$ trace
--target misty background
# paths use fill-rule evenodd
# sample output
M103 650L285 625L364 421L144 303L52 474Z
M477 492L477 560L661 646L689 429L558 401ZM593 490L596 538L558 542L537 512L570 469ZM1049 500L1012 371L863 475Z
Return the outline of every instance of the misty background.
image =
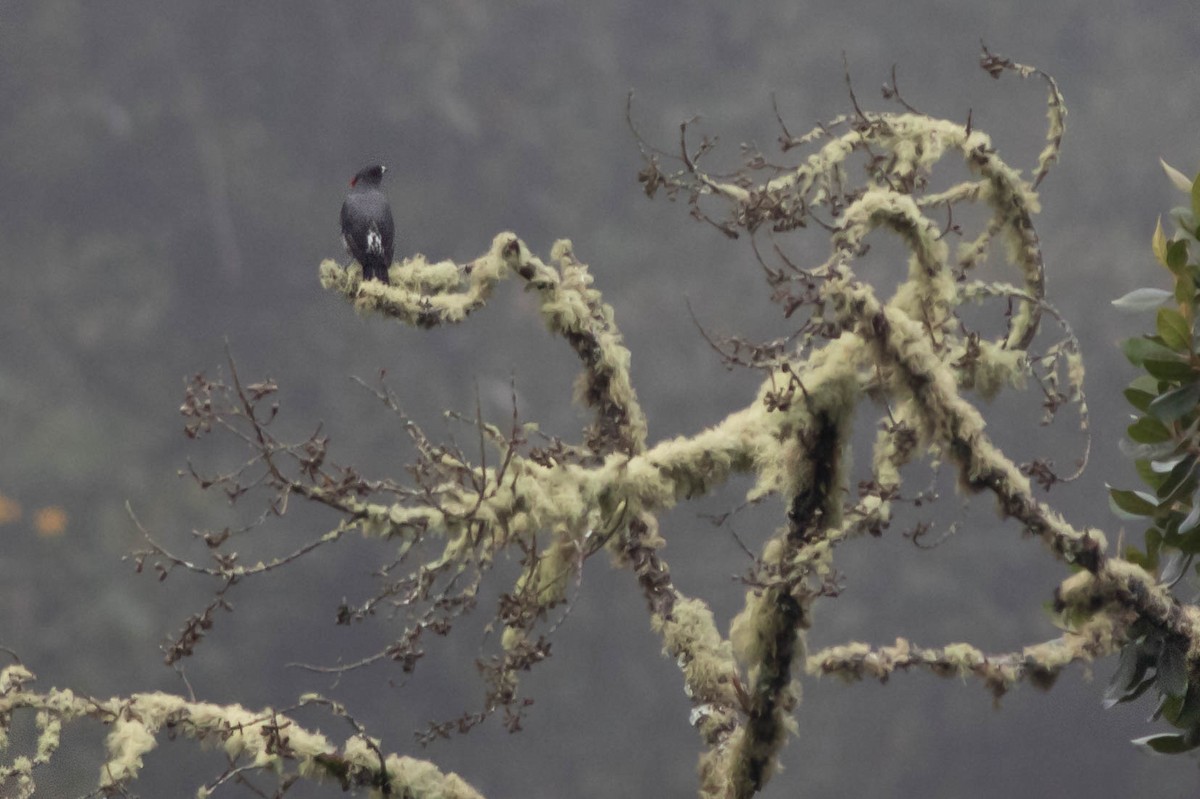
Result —
M922 111L986 129L1007 162L1028 170L1045 142L1045 88L1039 81L993 80L977 67L980 38L995 52L1044 69L1058 80L1070 112L1062 159L1040 188L1049 295L1083 341L1094 443L1089 471L1048 496L1073 524L1118 532L1103 486L1135 481L1116 445L1127 418L1119 390L1134 376L1115 345L1150 322L1116 315L1108 301L1141 284L1165 285L1148 249L1155 218L1182 200L1158 168L1160 156L1189 175L1198 169L1200 18L1193 3L971 2L550 2L163 2L0 2L0 492L0 640L38 674L40 683L100 696L186 688L157 650L216 587L179 572L161 584L121 559L142 543L125 503L166 546L202 560L190 532L247 521L247 515L175 474L188 463L227 467L242 453L229 438L189 445L178 413L185 376L221 369L227 341L243 379L279 381L282 429L301 439L323 421L334 460L399 478L408 453L403 429L351 378L387 373L407 411L433 434L468 436L439 419L447 408L507 423L513 382L522 418L571 440L587 417L568 401L578 364L567 346L544 332L535 303L510 280L463 326L424 332L362 316L317 283L318 262L343 256L336 217L349 178L366 163L383 162L398 233L396 253L469 261L509 228L545 259L555 238L570 238L618 316L653 441L702 429L752 400L759 376L726 370L695 328L687 304L712 333L768 338L789 333L748 246L688 218L686 207L641 194L638 150L624 118L627 92L646 139L672 150L681 120L702 114L697 130L721 137L714 164L736 165L741 141L770 149L777 135L771 95L794 133L848 111L843 52L863 107L892 110L878 95L894 64L904 98ZM185 667L199 700L282 706L309 690L341 699L387 750L431 759L491 796L691 796L699 747L675 665L663 657L632 577L592 558L571 612L554 635L553 656L524 678L535 701L521 734L509 736L497 722L420 750L411 732L478 707L484 690L473 670L493 597L450 638L431 640L414 676L386 663L336 681L284 666L364 657L399 633L384 617L352 629L333 625L337 603L372 595L371 569L393 557L394 546L355 539L230 592L233 604ZM1198 785L1196 760L1147 757L1127 741L1166 726L1145 724L1151 704L1099 708L1114 660L1069 671L1048 694L1023 684L996 706L981 684L902 673L885 686L805 678L798 729L765 796L1189 796ZM966 520L956 535L929 552L912 546L899 523L881 539L856 540L837 551L845 591L816 605L810 649L853 640L889 645L898 635L930 647L963 640L998 653L1056 636L1043 607L1067 570L978 497L969 505L947 490L936 512ZM747 561L729 531L699 517L735 506L749 484L737 481L719 496L665 513L666 555L681 591L710 600L723 629L741 604ZM1066 473L1083 446L1071 414L1043 431L1033 393L988 407L992 433L1015 460L1051 456ZM183 796L221 770L221 759L188 741L162 742L134 790L145 796ZM38 795L75 796L95 785L102 734L85 722L71 729ZM332 516L296 502L286 518L255 533L243 562L290 550L328 529ZM782 520L776 504L735 518L734 530L756 542ZM823 234L799 232L791 252L812 264L828 252ZM338 741L354 732L333 718L310 712L300 718ZM338 788L303 786L293 796L339 795Z

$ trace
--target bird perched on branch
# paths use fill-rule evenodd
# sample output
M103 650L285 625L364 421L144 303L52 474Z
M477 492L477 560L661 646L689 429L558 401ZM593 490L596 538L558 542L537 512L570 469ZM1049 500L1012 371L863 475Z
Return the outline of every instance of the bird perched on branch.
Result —
M351 256L361 265L364 280L376 279L388 285L388 270L392 262L394 247L394 223L388 199L380 187L386 168L382 165L373 165L361 169L350 182L350 189L341 208L341 226L344 245Z

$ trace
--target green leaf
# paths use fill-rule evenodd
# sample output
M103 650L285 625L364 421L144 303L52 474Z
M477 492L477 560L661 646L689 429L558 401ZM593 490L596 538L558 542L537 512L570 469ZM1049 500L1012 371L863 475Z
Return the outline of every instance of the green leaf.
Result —
M1200 502L1196 502L1193 498L1194 505L1188 514L1180 524L1178 530L1178 534L1185 535L1196 529L1200 524Z
M1148 721L1153 722L1165 717L1169 721L1173 723L1182 707L1182 697L1173 697L1159 691L1159 700Z
M1175 723L1181 728L1186 729L1196 728L1200 723L1200 686L1190 685Z
M1112 305L1122 311L1131 312L1139 312L1156 308L1173 298L1173 293L1162 289L1144 287L1132 291L1113 301Z
M1129 388L1152 393L1156 395L1159 391L1159 381L1148 375L1142 374L1130 381Z
M1190 189L1190 196L1193 216L1200 220L1200 174L1196 178L1192 183Z
M1107 709L1121 701L1129 701L1125 698L1143 679L1148 666L1147 660L1141 656L1141 650L1138 643L1134 642L1126 645L1122 648L1117 669L1110 681L1105 693L1103 707Z
M1162 505L1165 500L1173 500L1182 498L1177 495L1184 491L1189 497L1195 488L1193 477L1195 467L1195 458L1189 457L1176 465L1157 488L1155 493Z
M1167 267L1173 273L1179 273L1187 265L1188 251L1188 243L1186 239L1180 238L1169 242L1167 248Z
M1182 172L1166 163L1161 157L1160 163L1169 180L1177 189L1186 193L1193 191L1193 182L1185 176Z
M1149 416L1143 416L1127 427L1126 433L1132 441L1143 444L1154 444L1166 442L1171 440L1171 433L1161 421Z
M1191 364L1178 360L1168 360L1146 359L1140 364L1148 373L1162 380L1183 382L1196 379L1197 376Z
M1139 698L1151 687L1156 684L1156 676L1138 678L1141 680L1124 691L1111 697L1106 694L1106 698L1102 702L1102 709L1109 709L1117 704L1133 702Z
M1161 223L1161 215L1156 221L1156 227L1152 237L1152 251L1159 263L1165 266L1166 262L1166 238Z
M1195 456L1186 453L1181 454L1175 454L1170 457L1151 460L1149 466L1150 471L1155 474L1166 474L1173 471L1183 462Z
M1196 492L1198 480L1194 470L1186 475L1183 480L1169 488L1165 486L1163 496L1160 505L1173 508L1176 502L1189 501ZM1174 523L1173 530L1177 531L1179 523L1185 518L1182 509L1172 510L1171 517Z
M1193 532L1188 534L1170 533L1164 537L1164 542L1167 546L1172 547L1186 554L1193 555L1200 554L1200 536ZM1182 514L1177 512L1173 514L1176 518Z
M1157 665L1158 687L1162 693L1175 698L1182 698L1188 687L1187 647L1182 641L1170 639L1165 644L1159 656Z
M1155 515L1158 510L1158 504L1150 495L1140 492L1109 487L1110 504L1118 515L1127 518L1147 517Z
M1166 475L1155 470L1152 465L1156 461L1146 458L1137 458L1134 463L1135 470L1143 485L1156 490L1159 488L1166 479Z
M1179 359L1178 354L1162 344L1147 337L1135 337L1123 341L1121 347L1128 360L1135 366L1141 366L1147 359L1162 360Z
M1151 557L1143 553L1134 546L1127 546L1123 554L1124 559L1148 571L1154 571L1155 564Z
M1185 206L1178 206L1171 209L1170 214L1172 220L1174 221L1178 228L1184 231L1190 231L1196 228L1196 222L1190 208Z
M1151 563L1150 571L1156 571L1163 544L1161 531L1156 528L1151 528L1146 531L1145 538L1145 542L1147 557Z
M1118 440L1118 448L1125 457L1132 459L1153 459L1166 457L1178 449L1180 443L1172 439L1157 443L1137 443L1128 438L1124 437Z
M1184 734L1168 733L1160 733L1132 740L1133 744L1139 747L1148 749L1160 754L1180 754L1194 749L1200 743L1191 741L1190 736Z
M1189 324L1180 312L1172 308L1160 308L1156 315L1156 328L1158 335L1166 346L1177 352L1184 353L1190 353L1192 349L1192 337Z
M1124 396L1131 405L1138 410L1144 412L1146 411L1151 401L1155 399L1157 395L1148 391L1141 390L1136 388L1131 387L1124 390Z
M1193 305L1196 298L1196 286L1195 277L1192 273L1192 269L1190 266L1188 269L1176 276L1173 294L1174 299L1179 306L1185 308Z
M1195 409L1200 399L1200 381L1195 381L1167 391L1151 401L1147 409L1152 416L1165 424L1173 423Z
M1159 582L1163 584L1170 585L1174 583L1181 578L1194 559L1193 555L1187 554L1180 552L1176 552L1169 557L1163 567L1158 577Z
M1145 552L1140 551L1135 545L1129 545L1124 548L1124 557L1149 572L1153 573L1157 572L1162 546L1162 535L1156 526L1146 529L1145 538Z

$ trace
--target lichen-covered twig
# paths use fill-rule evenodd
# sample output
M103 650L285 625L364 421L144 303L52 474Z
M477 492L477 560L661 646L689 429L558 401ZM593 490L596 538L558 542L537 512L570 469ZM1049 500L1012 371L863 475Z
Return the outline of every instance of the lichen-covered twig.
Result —
M830 292L837 299L839 316L872 346L881 367L894 375L896 389L912 397L922 425L921 436L958 467L961 486L971 491L989 490L995 494L1004 513L1020 521L1028 533L1043 538L1058 555L1095 573L1102 565L1107 541L1099 531L1079 532L1033 495L1028 479L998 450L985 433L983 416L959 394L955 374L934 351L924 328L905 313L879 303L869 285L847 282Z
M142 693L102 700L59 689L32 690L33 674L19 663L0 670L0 732L5 731L14 713L34 712L38 735L35 755L20 756L0 768L0 788L5 795L24 798L34 795L36 771L52 762L59 748L63 725L88 717L110 728L106 738L107 755L100 767L99 788L106 796L121 792L141 773L144 757L157 747L161 739L183 736L224 752L230 761L229 771L198 791L198 797L208 797L217 785L253 772L273 776L283 785L299 779L338 785L344 790L368 788L377 796L444 797L448 799L480 799L481 795L456 774L442 772L426 760L382 752L377 741L369 738L354 721L358 733L337 746L322 734L305 729L283 713L267 709L252 712L237 705L221 705L192 701L166 693ZM7 735L0 735L0 744L7 743ZM349 718L343 709L335 710L340 715Z
M972 645L964 643L935 648L919 647L900 637L893 645L874 648L864 643L853 643L827 648L813 654L807 660L807 672L816 675L832 674L847 680L877 679L885 683L894 672L923 669L942 677L978 677L997 699L1021 681L1026 680L1047 689L1066 666L1079 662L1087 663L1117 651L1123 642L1123 630L1111 618L1100 617L1089 620L1080 627L1052 640L1026 647L1015 653L987 654Z

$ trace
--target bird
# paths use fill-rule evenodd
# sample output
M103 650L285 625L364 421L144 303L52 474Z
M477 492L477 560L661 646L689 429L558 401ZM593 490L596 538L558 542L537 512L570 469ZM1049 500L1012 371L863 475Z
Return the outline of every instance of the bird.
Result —
M388 270L392 262L394 247L394 221L388 200L380 186L387 167L381 165L373 165L362 168L350 182L350 187L341 209L341 226L343 241L347 251L361 266L364 280L378 280L385 284L389 283Z

